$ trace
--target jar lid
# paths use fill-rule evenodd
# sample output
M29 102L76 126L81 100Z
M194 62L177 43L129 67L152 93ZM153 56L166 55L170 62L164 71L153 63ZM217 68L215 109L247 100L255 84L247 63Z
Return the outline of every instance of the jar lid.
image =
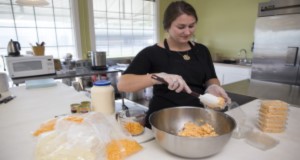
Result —
M95 82L92 84L95 86L106 86L111 84L112 83L108 80L99 80Z

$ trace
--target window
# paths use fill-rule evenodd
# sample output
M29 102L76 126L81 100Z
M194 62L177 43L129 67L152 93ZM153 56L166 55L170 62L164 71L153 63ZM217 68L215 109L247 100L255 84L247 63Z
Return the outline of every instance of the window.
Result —
M93 0L93 8L95 39L95 45L97 51L106 51L108 58L123 57L130 57L134 56L142 49L147 46L154 44L156 41L156 6L154 1L148 0Z
M0 0L0 31L1 35L0 40L0 55L7 55L7 45L10 40L18 41L21 45L21 54L25 56L26 52L32 50L30 45L35 45L36 42L40 43L45 41L45 55L52 55L56 58L62 58L68 53L72 53L74 58L77 58L77 52L75 42L74 28L72 16L72 6L70 0L48 0L49 5L44 7L22 6L15 3L15 0Z

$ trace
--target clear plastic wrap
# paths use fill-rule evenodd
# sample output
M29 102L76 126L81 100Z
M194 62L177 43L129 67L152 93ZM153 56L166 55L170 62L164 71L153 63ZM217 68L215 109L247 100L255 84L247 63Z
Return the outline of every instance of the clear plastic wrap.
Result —
M232 136L233 138L240 139L245 138L245 136L249 133L253 131L253 127L249 124L246 123L248 123L246 114L244 112L240 107L238 107L231 110L230 111L230 115L235 119L236 123L236 127L234 131L233 132Z
M142 148L131 136L120 127L113 116L107 116L100 113L90 112L91 113L66 116L60 117L56 119L55 127L51 130L48 130L37 135L37 141L35 153L36 160L52 160L56 159L65 160L101 160L105 159L112 160L119 160L124 159L128 156L141 150ZM45 123L44 122L38 130L41 130Z
M260 132L252 132L246 135L246 142L252 146L262 150L266 150L270 149L274 147L278 144L279 144L279 140L275 139L268 135Z

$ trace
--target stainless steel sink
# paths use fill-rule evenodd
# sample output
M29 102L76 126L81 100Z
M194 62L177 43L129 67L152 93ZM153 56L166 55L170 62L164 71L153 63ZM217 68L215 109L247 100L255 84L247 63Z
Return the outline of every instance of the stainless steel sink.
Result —
M227 93L229 97L230 97L232 101L236 102L240 105L242 105L252 101L256 99L257 99L257 98L249 96L247 96L239 94L228 92Z
M252 64L252 62L250 61L246 61L248 62L241 62L235 63L238 65L247 66L251 66Z

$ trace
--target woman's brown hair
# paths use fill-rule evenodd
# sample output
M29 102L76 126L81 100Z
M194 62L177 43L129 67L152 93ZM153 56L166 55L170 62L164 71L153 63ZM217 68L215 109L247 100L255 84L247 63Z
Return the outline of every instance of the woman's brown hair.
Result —
M188 14L186 15L193 16L196 20L197 23L198 19L195 9L188 3L184 1L176 1L171 3L170 3L168 7L166 9L164 14L163 25L164 29L167 30L169 29L173 21L178 17L183 14Z

